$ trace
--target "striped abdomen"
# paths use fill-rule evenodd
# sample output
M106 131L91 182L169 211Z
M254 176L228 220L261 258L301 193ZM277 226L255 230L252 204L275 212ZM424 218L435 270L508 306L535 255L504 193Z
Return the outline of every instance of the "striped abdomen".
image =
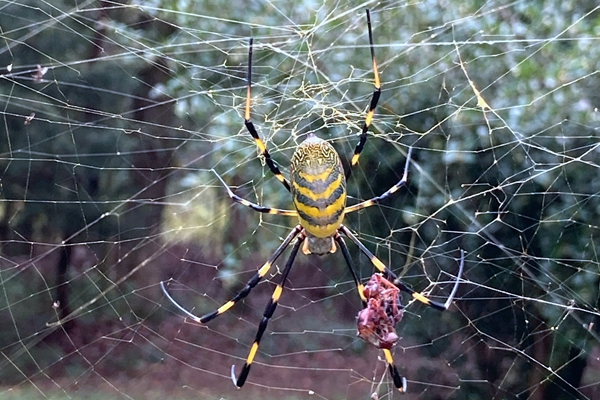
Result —
M327 142L310 133L306 140L298 146L292 158L291 165L291 181L293 200L299 215L300 223L307 233L307 244L303 250L307 253L322 254L335 251L333 237L343 220L346 203L346 185L344 172L338 155L334 148Z

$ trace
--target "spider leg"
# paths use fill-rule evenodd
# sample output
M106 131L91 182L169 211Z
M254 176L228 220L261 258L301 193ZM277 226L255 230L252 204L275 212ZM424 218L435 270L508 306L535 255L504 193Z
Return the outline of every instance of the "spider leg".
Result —
M464 267L464 250L461 249L461 255L458 274L457 273L457 278L451 293L447 299L443 304L431 300L422 294L417 292L406 286L402 283L400 279L396 277L393 282L399 289L408 293L414 298L420 302L442 311L446 310L449 308L453 301L459 286L461 279Z
M248 131L253 138L261 154L264 158L269 168L279 181L285 186L288 191L291 191L289 183L283 175L268 151L265 144L259 136L255 127L250 118L251 92L252 65L253 43L253 38L250 38L249 43L248 69L247 76L247 95L244 120L244 123Z
M405 378L400 375L395 365L391 351L388 349L383 349L390 374L392 377L395 387L402 393L406 392L407 382ZM360 282L354 269L348 249L342 237L338 234L336 238L343 255L355 281L360 296L364 306L366 307L366 299L364 293L364 286Z
M369 9L366 10L370 47L374 76L374 81L375 89L373 93L368 112L361 132L359 141L354 151L354 153L349 166L345 172L346 180L350 177L352 169L358 162L359 158L367 139L367 133L374 116L374 112L379 100L381 93L381 86L379 74L375 57L375 52L374 48L370 14Z
M347 246L341 235L337 234L335 239L338 243L344 257L347 265L351 272L364 307L367 307L367 300L364 294L364 285L360 282L355 269ZM407 384L406 379L400 375L394 363L392 353L387 349L383 349L390 374L391 374L395 387L402 393L406 392Z
M464 252L461 248L461 259L456 282L450 295L444 304L436 302L427 298L426 296L413 290L402 283L400 279L380 260L366 248L348 228L342 225L339 230L352 240L359 248L361 252L367 256L378 271L385 275L383 276L390 281L399 289L410 294L415 299L433 308L440 310L447 310L451 304L457 291L463 271L464 263ZM401 393L405 393L407 388L407 381L398 371L394 363L393 356L390 350L384 348L383 350L390 375L391 375L395 386Z
M241 388L244 384L250 371L251 366L259 347L260 341L266 329L267 325L277 306L289 273L292 267L299 249L305 238L305 234L300 234L292 249L281 276L280 282L276 287L269 302L266 307L255 338L242 370L237 378L235 376L235 365L232 365L231 374L232 379L236 387Z
M163 281L160 283L164 294L169 299L171 303L189 318L198 323L203 324L208 322L232 308L236 303L247 296L250 292L268 272L273 264L287 247L293 239L297 237L302 232L302 227L298 224L284 240L280 246L276 249L274 253L260 268L257 272L247 283L244 288L231 299L216 310L199 317L195 315L176 302L170 294L169 294Z
M407 182L409 166L411 159L412 147L410 147L408 151L403 174L401 180L381 195L373 198L351 206L345 208L345 212L346 214L366 208L376 204L385 199L396 192Z
M401 393L405 393L407 389L407 383L406 378L400 375L394 363L393 356L389 349L383 349L386 360L390 374L391 375L395 386Z
M403 284L399 278L380 260L364 246L352 232L346 227L342 225L339 230L352 240L359 248L361 252L367 256L378 271L384 274L384 277L390 281L401 290L411 295L416 300L433 308L443 311L448 309L452 302L459 286L464 266L464 251L461 249L461 259L457 279L450 295L444 304L431 300L421 293L417 292Z
M235 202L239 203L256 211L262 213L287 216L298 216L297 210L288 210L265 207L251 202L236 195L213 168L213 171L217 177L221 182L226 189L229 197Z
M360 297L363 304L363 308L367 306L367 300L364 294L364 285L360 281L357 274L351 257L347 246L341 235L336 234L335 239L338 243L344 257L347 265L351 273L356 286Z

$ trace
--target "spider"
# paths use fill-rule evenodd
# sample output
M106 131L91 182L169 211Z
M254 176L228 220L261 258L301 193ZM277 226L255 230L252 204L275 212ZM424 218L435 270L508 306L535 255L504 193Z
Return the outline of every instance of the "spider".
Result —
M381 93L380 79L376 63L370 14L368 9L366 14L375 87L361 133L348 167L345 172L338 154L331 144L311 134L298 146L292 157L289 182L283 175L268 151L250 118L252 75L252 58L253 38L249 42L246 103L244 118L245 126L270 170L291 194L295 209L287 210L265 207L251 202L236 195L215 171L217 177L226 189L229 197L234 201L261 213L272 214L299 218L299 224L295 226L274 253L258 270L241 291L216 310L202 316L195 315L176 302L166 289L165 282L160 282L163 292L173 305L193 321L204 324L223 314L248 295L255 286L265 277L284 250L293 242L292 249L278 283L266 307L253 343L240 374L236 377L234 364L231 370L231 377L236 387L241 388L246 381L268 323L277 306L289 273L300 248L304 254L322 255L335 252L339 247L352 276L363 304L367 308L367 298L354 267L344 236L350 239L370 260L379 273L400 291L406 292L419 302L440 310L446 310L452 302L462 275L464 256L462 252L459 272L452 293L444 304L438 303L404 285L391 270L362 244L359 240L343 223L345 214L364 209L379 203L396 192L406 183L411 156L412 148L408 150L402 179L381 195L350 206L346 206L346 179L359 160ZM390 348L381 345L395 386L402 392L406 391L406 381L397 371Z

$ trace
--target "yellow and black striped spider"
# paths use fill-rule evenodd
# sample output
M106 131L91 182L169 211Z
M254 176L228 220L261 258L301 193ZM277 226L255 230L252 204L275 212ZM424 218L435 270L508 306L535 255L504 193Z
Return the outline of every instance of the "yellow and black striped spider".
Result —
M458 277L450 295L445 303L438 303L404 285L388 267L364 246L350 230L342 224L345 215L377 204L399 190L406 183L411 156L411 149L409 149L401 180L381 195L354 205L346 206L346 180L353 166L357 164L367 138L367 133L374 116L374 111L381 94L380 80L374 53L373 37L369 12L367 9L367 21L375 88L361 134L348 169L344 171L338 154L329 143L311 134L298 146L291 160L290 181L285 178L272 158L250 119L251 93L252 39L249 44L249 60L247 76L247 95L245 111L245 126L251 135L270 170L292 195L295 210L285 210L266 207L250 202L236 195L217 174L232 200L261 213L298 217L299 223L284 240L271 257L263 264L240 292L216 310L203 316L198 317L177 303L168 292L163 281L161 285L167 298L182 312L194 321L203 324L226 312L242 299L264 278L283 251L293 242L292 249L278 283L266 308L243 369L236 379L234 365L231 372L233 382L239 389L245 383L267 325L277 306L287 278L300 247L304 253L322 255L336 252L338 245L354 280L363 305L367 304L363 285L359 279L343 237L349 238L370 260L379 273L401 291L408 293L416 300L439 310L446 310L452 302L462 275L464 256L462 250ZM394 363L390 348L382 348L395 386L402 392L406 392L406 379L400 375Z

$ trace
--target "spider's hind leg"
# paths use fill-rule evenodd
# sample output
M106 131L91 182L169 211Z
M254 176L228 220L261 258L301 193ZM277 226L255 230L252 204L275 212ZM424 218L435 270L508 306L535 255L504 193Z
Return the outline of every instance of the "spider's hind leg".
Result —
M269 321L273 314L277 306L289 273L292 267L297 254L300 247L305 238L305 234L301 234L294 245L281 276L280 282L276 287L269 302L266 307L253 343L242 370L237 378L235 376L235 367L233 364L231 371L231 376L236 387L241 388L244 384L250 371L251 366L258 350L260 342L265 331Z
M247 283L244 288L237 293L233 298L214 311L199 317L189 311L174 300L167 290L164 282L161 282L161 287L165 295L173 305L188 317L198 323L203 324L208 322L229 310L238 302L247 296L250 292L264 277L270 270L272 265L293 240L302 233L302 227L298 224L285 239L270 258L265 262ZM302 235L302 239L305 237Z

